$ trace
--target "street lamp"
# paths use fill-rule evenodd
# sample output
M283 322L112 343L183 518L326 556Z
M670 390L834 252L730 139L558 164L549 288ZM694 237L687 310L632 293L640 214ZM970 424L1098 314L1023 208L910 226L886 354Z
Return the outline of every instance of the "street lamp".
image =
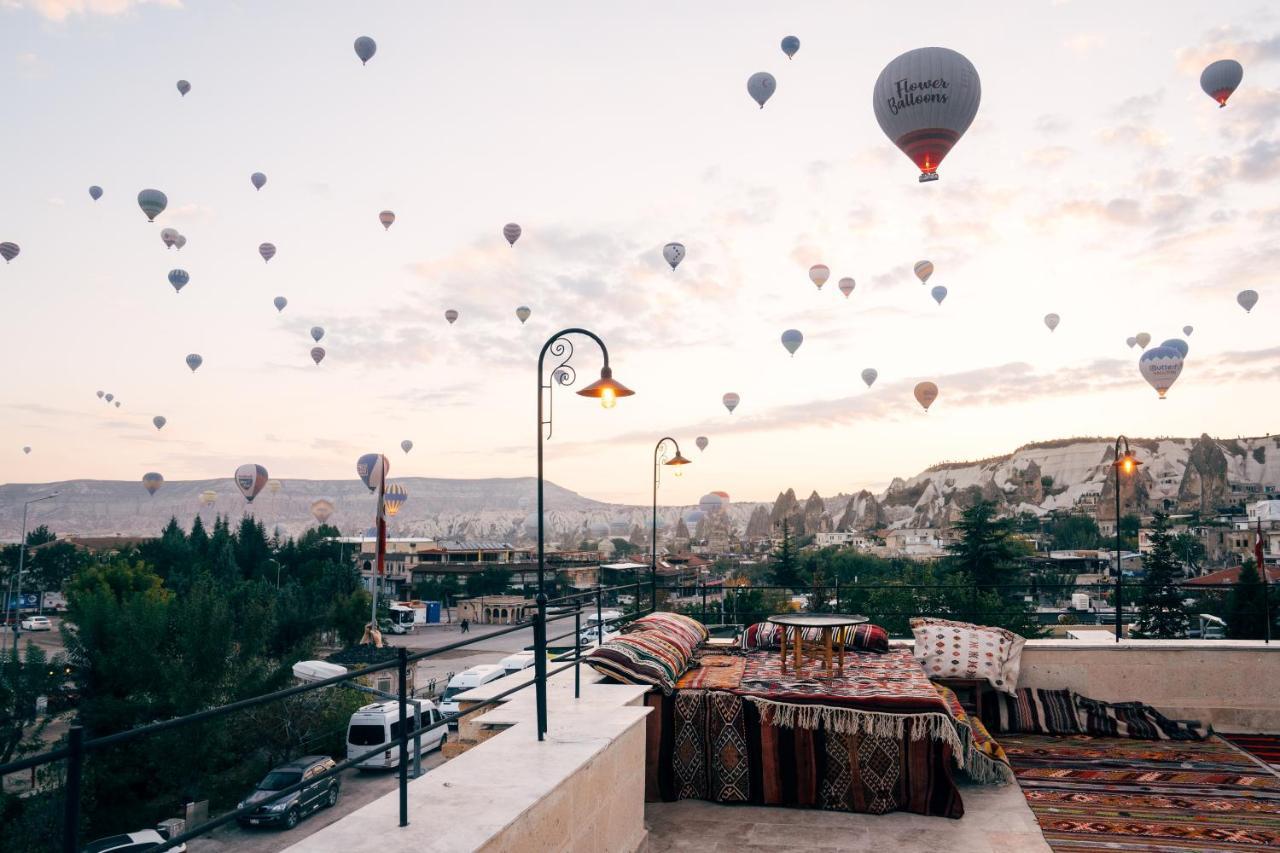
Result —
M1115 622L1116 643L1120 642L1122 629L1123 585L1123 575L1121 559L1121 500L1120 496L1121 486L1121 475L1132 476L1142 464L1136 457L1130 448L1127 438L1122 435L1116 438L1114 453L1113 466L1115 473L1115 538L1116 574L1115 603L1116 607ZM1123 456L1120 451L1122 443L1124 448Z
M15 613L14 632L14 643L15 649L20 638L21 608L21 591L22 575L24 567L27 529L28 509L31 504L49 500L59 495L58 491L44 496L26 501L24 507L21 538L20 542L19 563L16 581L16 599L17 605Z
M566 336L575 334L589 337L599 346L604 361L598 380L576 392L580 396L599 399L603 408L612 409L618 399L635 393L613 379L607 347L598 335L586 329L570 327L553 334L544 344L539 355L537 371L538 388L537 409L537 497L538 593L536 597L537 617L534 625L536 692L538 740L542 741L547 730L546 655L545 532L543 443L551 438L553 421L552 392L556 385L571 386L576 379L576 370L570 363L574 354L573 342ZM548 353L559 362L545 380L545 360ZM546 391L546 413L544 417L544 391Z
M655 446L654 454L653 503L651 546L651 604L655 612L657 607L656 592L656 523L657 493L662 465L674 466L674 474L679 477L682 472L683 466L692 462L681 454L678 443L674 438L667 436L659 440ZM665 446L668 442L676 449L673 457L667 458ZM639 596L637 595L637 607L639 604Z

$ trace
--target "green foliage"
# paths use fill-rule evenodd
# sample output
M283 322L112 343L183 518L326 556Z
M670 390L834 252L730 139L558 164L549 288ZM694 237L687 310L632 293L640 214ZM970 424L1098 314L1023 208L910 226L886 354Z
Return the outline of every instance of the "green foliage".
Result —
M1013 560L1025 552L1025 548L1011 537L1011 524L1009 520L996 518L994 504L981 500L966 510L954 527L960 538L955 544L948 546L948 564L954 571L965 573L978 587L989 587L1010 582L1018 570Z
M1138 549L1138 537L1141 526L1141 518L1134 514L1127 514L1120 517L1119 528L1122 548L1132 551Z
M772 556L771 566L773 584L794 589L805 584L805 580L800 574L795 548L788 521L785 517L781 524L781 542Z
M1153 513L1153 525L1150 539L1151 549L1143 559L1144 576L1138 601L1138 617L1132 633L1136 637L1162 639L1185 637L1188 621L1182 600L1183 594L1177 585L1183 574L1172 549L1172 537L1168 532L1168 515L1158 510Z
M51 718L49 708L57 706L67 677L66 660L60 656L49 657L41 647L28 643L23 655L16 644L8 649L0 659L0 763L4 763L31 752L39 751L44 742L42 736ZM38 709L38 697L46 697L49 706L42 712Z
M1266 635L1266 610L1268 590L1262 579L1254 560L1246 559L1243 564L1236 584L1229 594L1226 615L1227 627L1226 632L1229 639L1264 639Z
M47 526L43 524L27 532L26 541L28 549L41 545L52 542L56 540L56 536Z
M637 552L644 550L639 546L634 545L626 539L620 538L612 538L610 540L614 547L615 556L619 558L625 557Z
M1176 534L1172 538L1171 547L1174 554L1187 568L1192 575L1198 574L1200 565L1207 559L1207 550L1199 537L1189 532L1184 531Z
M513 575L512 571L491 565L478 573L467 575L465 583L465 588L467 596L498 595L508 593Z
M1098 549L1102 543L1101 533L1095 520L1091 516L1070 514L1056 516L1048 523L1047 532L1051 536L1053 550Z

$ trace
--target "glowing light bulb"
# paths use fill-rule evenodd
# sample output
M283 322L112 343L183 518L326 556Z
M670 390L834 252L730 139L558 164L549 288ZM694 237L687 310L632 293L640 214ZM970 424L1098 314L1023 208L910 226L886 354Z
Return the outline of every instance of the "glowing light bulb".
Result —
M604 388L600 398L602 407L606 409L611 409L615 407L616 403L616 392L611 388Z
M682 477L683 471L684 466L672 466L675 468L674 475L676 477Z
M1134 468L1133 460L1130 456L1125 456L1122 462L1122 468L1125 474L1131 474Z

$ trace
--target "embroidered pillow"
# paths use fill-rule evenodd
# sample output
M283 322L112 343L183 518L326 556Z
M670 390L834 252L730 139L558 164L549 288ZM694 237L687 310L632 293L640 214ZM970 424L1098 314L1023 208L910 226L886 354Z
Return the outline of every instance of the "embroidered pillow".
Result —
M999 727L1002 732L1017 732L1062 735L1082 733L1073 693L1067 689L1050 689L1020 688L1012 695L998 695Z
M886 630L880 626L867 623L857 625L833 631L833 643L843 642L847 650L868 651L882 653L889 650L889 638ZM763 649L775 649L779 647L781 626L768 622L760 622L750 626L744 631L740 645L744 650ZM821 637L821 628L808 628L803 631L804 639L812 641L819 641Z
M708 637L709 633L701 622L684 615L666 612L656 612L635 620L623 628L623 634L645 631L656 631L685 650L688 657L692 657L693 653Z
M1020 655L1026 639L1005 629L947 620L917 617L910 622L915 640L915 655L931 679L986 679L995 689L1011 694L1015 691L1020 665Z
M591 651L583 660L602 674L621 682L633 684L649 684L660 688L666 694L672 693L676 682L688 666L689 656L681 647L656 631L638 631L618 636Z

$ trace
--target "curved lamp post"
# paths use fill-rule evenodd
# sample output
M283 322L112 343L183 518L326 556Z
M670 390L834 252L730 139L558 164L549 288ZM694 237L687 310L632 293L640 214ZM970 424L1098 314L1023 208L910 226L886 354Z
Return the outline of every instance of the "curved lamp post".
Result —
M551 438L553 421L552 392L556 385L571 386L576 380L576 370L570 363L575 352L569 335L582 335L594 341L602 351L603 363L598 380L576 392L580 396L599 399L603 408L612 409L618 398L630 396L635 393L613 379L607 347L598 335L586 329L571 327L555 333L544 343L538 359L537 498L538 593L536 597L537 615L534 625L536 694L538 739L542 741L547 730L546 653L545 534L543 443ZM548 355L559 361L545 378L545 362ZM544 390L547 408L544 416Z
M655 445L654 452L653 505L651 541L651 605L655 611L657 607L656 592L656 520L657 494L662 465L673 466L675 475L680 476L683 466L692 462L681 454L678 443L674 438L667 436L659 440ZM665 446L668 442L674 449L674 456L667 458Z
M1120 475L1130 476L1134 474L1142 463L1134 455L1125 436L1121 435L1115 441L1114 459L1112 465L1115 471L1115 522L1116 586L1115 590L1116 608L1115 623L1116 643L1120 642L1122 630L1123 584L1123 574L1121 560L1121 499L1120 495L1121 485ZM1123 456L1121 452L1122 443L1124 448Z

